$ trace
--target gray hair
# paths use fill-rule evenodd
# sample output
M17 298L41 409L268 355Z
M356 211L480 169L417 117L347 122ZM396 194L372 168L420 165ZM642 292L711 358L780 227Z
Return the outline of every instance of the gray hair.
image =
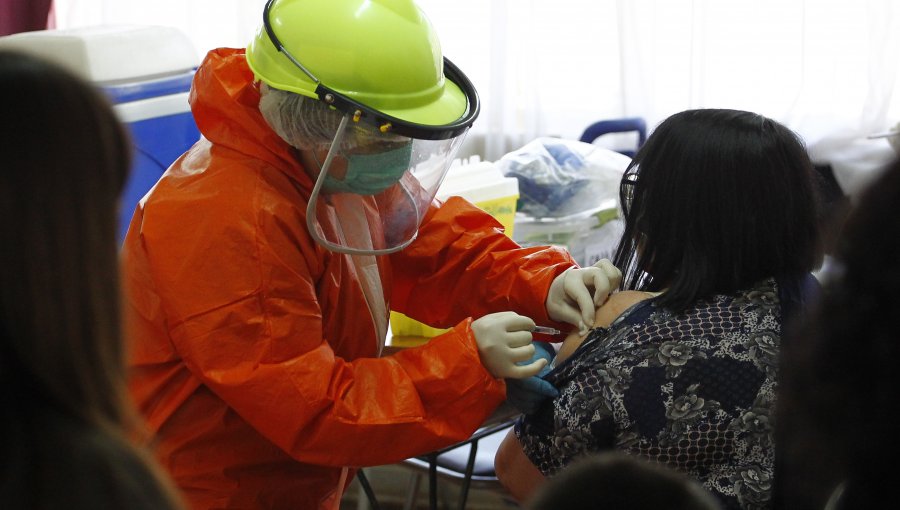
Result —
M259 109L267 123L285 142L298 149L304 150L329 148L344 114L316 99L270 87L262 82L260 88L261 95ZM392 141L397 136L381 134L374 129L352 124L343 138L340 148L345 151L379 142Z

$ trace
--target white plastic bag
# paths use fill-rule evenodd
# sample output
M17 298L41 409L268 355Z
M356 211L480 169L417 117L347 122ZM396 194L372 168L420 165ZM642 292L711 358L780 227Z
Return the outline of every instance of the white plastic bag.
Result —
M614 151L580 141L546 137L533 140L521 148L503 156L496 164L504 175L518 178L519 184L519 195L518 211L535 218L567 216L591 209L608 200L618 198L619 181L632 158Z

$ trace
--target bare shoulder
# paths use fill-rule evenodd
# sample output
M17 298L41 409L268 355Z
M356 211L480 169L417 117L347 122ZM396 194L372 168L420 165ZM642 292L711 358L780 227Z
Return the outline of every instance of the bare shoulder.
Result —
M628 290L616 292L610 295L606 302L596 309L595 316L594 327L607 327L626 310L635 304L652 297L654 295L646 292ZM567 358L579 347L586 337L580 336L577 330L570 333L559 348L555 363L557 365Z
M652 297L652 294L640 291L627 290L611 294L605 303L600 306L596 311L595 318L595 327L607 327L626 310L637 303L643 301Z

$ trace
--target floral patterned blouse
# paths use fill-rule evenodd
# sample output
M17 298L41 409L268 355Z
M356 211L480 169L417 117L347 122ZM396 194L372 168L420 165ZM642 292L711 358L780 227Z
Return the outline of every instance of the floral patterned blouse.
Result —
M560 396L545 403L535 414L523 416L514 428L527 456L548 477L583 454L615 448L681 470L696 478L728 508L769 508L774 461L773 418L782 314L776 281L768 280L747 291L705 299L678 315L657 306L653 298L631 306L607 328L594 328L573 355L544 377L560 390Z

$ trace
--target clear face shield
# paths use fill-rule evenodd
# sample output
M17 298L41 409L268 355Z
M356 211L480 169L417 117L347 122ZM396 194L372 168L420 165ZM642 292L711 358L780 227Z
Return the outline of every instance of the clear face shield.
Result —
M354 122L350 114L343 116L332 143L323 160L313 150L312 157L319 168L308 169L314 174L318 172L307 210L307 227L316 241L330 250L342 253L365 255L387 254L403 249L415 239L420 225L465 135L465 131L451 138L436 140L417 139L392 133L382 133L372 126Z

